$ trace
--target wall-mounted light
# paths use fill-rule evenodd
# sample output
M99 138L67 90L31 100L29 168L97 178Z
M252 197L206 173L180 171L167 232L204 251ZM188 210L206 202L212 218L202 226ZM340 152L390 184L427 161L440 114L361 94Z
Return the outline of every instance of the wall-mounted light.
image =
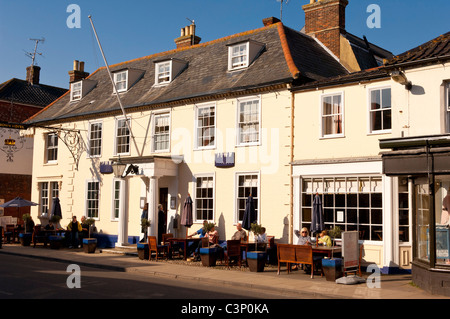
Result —
M405 74L401 71L394 71L390 73L392 80L402 85L404 85L407 90L411 90L412 86L412 82L408 80Z
M122 163L119 156L119 160L111 165L112 167L115 178L124 178L130 174L130 173L137 174L139 173L139 167L136 165L130 164L128 165L128 169L126 170L125 175L123 175L127 164Z

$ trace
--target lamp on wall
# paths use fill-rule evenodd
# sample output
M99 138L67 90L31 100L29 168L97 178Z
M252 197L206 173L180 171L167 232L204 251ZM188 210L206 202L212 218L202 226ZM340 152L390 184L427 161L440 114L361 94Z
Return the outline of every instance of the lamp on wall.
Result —
M400 71L394 71L392 72L391 73L391 78L396 82L402 85L404 85L407 90L411 90L412 86L412 82L408 80L404 72Z
M137 174L139 173L139 168L137 165L129 164L128 168L125 173L125 175L123 175L127 164L122 163L119 156L119 160L111 165L112 167L115 178L124 178L130 174L130 173Z

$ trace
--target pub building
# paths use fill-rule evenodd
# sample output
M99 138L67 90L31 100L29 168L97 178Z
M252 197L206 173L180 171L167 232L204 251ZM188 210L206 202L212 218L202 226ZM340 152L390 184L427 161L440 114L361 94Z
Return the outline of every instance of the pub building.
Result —
M384 139L380 140L380 147L382 151L383 173L387 176L394 176L401 177L407 180L409 194L412 204L412 226L413 249L412 272L413 282L421 288L434 294L450 296L450 235L448 213L450 201L450 134Z

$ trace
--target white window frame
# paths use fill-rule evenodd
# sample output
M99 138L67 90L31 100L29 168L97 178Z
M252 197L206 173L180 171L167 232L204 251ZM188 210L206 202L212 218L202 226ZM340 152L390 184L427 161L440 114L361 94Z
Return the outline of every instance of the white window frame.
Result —
M116 86L117 92L126 92L128 89L128 70L124 70L122 71L121 71L114 73L114 82ZM125 78L122 77L125 76ZM119 78L120 76L120 80Z
M246 201L249 195L244 192L244 196L239 197L239 176L257 175L257 192L256 196L252 192L252 197L257 199L257 204L255 208L257 212L258 223L260 223L261 214L260 216L261 199L261 176L260 171L250 171L246 172L235 172L235 196L234 200L235 204L234 223L242 223L242 220L239 219L239 199L243 199ZM245 212L245 206L244 209Z
M82 81L78 81L78 82L71 83L71 86L70 101L77 101L81 99L82 97L82 86L83 82Z
M215 189L216 191L215 182L216 178L215 177L215 173L207 173L203 174L198 174L194 175L194 189L193 210L194 220L197 222L203 222L205 219L198 219L197 216L197 200L200 199L197 195L197 179L200 178L212 178L212 206L213 204L212 211L212 219L207 219L208 220L215 220L215 211L216 203L215 198L216 200ZM204 199L209 199L209 197L205 197Z
M53 133L49 133L45 135L45 150L46 148L45 157L45 162L51 164L57 163L58 161L58 133L54 132ZM50 136L54 136L54 144L50 145L49 140ZM54 153L54 155L51 159L49 155L50 152Z
M91 121L93 122L89 122L88 139L88 156L92 158L95 157L101 157L102 153L103 141L103 122L101 121ZM100 130L100 138L98 138L92 139L92 126L94 125L100 125L101 129ZM92 149L93 149L92 145L92 141L96 141L99 140L100 145L97 147L95 147L99 149L99 154L92 154Z
M55 181L48 181L44 182L39 182L39 202L40 206L39 211L40 215L44 214L45 212L50 218L51 208L52 210L53 200L58 197L59 197L59 182Z
M239 98L237 99L236 130L236 146L244 146L261 145L261 140L262 136L261 131L262 127L261 123L262 113L261 96L252 96L254 97ZM241 104L258 101L258 133L257 131L258 137L257 141L251 141L247 142L243 141L241 143L241 134L242 136L241 124L247 125L251 125L251 121L248 122L250 124L245 124L246 122L241 122L240 118L241 110Z
M380 86L382 87L377 87L369 88L367 92L368 92L368 135L375 134L373 135L378 134L391 133L392 131L393 122L392 115L393 117L392 95L392 91L391 86ZM379 91L381 92L386 89L389 89L391 92L391 100L390 104L391 104L389 109L386 108L385 110L390 110L391 112L391 128L387 129L375 130L372 129L372 113L377 112L382 112L381 110L383 109L382 104L380 110L372 111L372 106L371 108L372 100L372 92L375 91ZM382 95L380 95L380 99L381 99L380 103L382 103Z
M164 152L168 152L170 151L171 143L171 112L169 111L164 111L166 112L160 111L162 112L154 113L153 115L152 142L152 151L156 153L160 152L160 153ZM168 117L168 124L169 128L167 133L168 137L168 147L165 149L157 149L156 146L157 140L157 136L161 136L164 134L156 134L157 122L157 118Z
M207 103L199 104L195 106L195 117L194 122L195 136L194 149L200 150L205 149L216 149L217 125L217 109L216 102L212 103ZM213 118L214 124L207 126L208 125L202 126L199 125L199 114L202 109L209 109L214 108L214 117L209 116L209 118ZM204 146L199 143L199 139L204 140L204 135L200 136L199 131L203 128L207 129L212 130L212 136L214 137L214 141L208 145Z
M127 135L118 135L119 123L120 122L125 120L125 117L118 117L120 118L116 118L115 124L114 141L114 154L117 155L128 155L130 154L131 142L131 133L128 128L128 124L127 126L125 121L125 125L125 129L128 130L128 139L129 137L128 146L128 151L126 152L118 152L118 147L119 145L118 140L119 138L123 138ZM129 121L130 127L131 125L131 118L127 118L126 120Z
M446 109L449 113L450 111L450 82L446 82L445 85L445 98L444 96Z
M159 62L155 64L155 84L158 85L162 85L171 83L172 79L172 61L162 61L164 62ZM163 68L161 67L165 67L164 71L162 73L160 69L161 68Z
M97 179L89 179L91 180L86 180L85 187L85 214L86 218L92 218L95 220L100 220L100 202L101 194L100 181ZM89 184L91 184L92 183L97 183L98 187L98 194L97 199L90 199L89 196L90 191L89 190ZM95 201L97 202L97 206L96 210L97 216L90 216L89 211L90 213L89 202L90 201Z
M250 52L249 42L245 42L243 43L239 43L228 47L228 69L231 70L237 70L242 69L248 67L249 63L249 50ZM234 62L234 59L238 59L241 57L240 62ZM241 53L239 49L244 48L245 48L244 52ZM234 50L238 48L239 51Z
M344 124L344 92L338 92L334 93L330 93L321 95L320 104L320 138L327 138L344 137L344 129L345 125ZM341 132L339 133L326 134L325 130L326 126L324 123L325 118L334 118L337 116L341 116ZM331 98L331 102L333 111L334 111L334 106L333 102L335 97L340 96L340 109L341 109L340 113L324 114L324 100L327 98Z
M113 178L112 189L112 194L111 198L112 200L111 209L112 207L111 216L111 221L119 221L122 212L124 208L124 203L122 202L124 197L122 196L124 191L125 191L125 180L120 178ZM118 182L119 188L117 193L117 191L116 187ZM116 210L117 212L117 218L116 215Z

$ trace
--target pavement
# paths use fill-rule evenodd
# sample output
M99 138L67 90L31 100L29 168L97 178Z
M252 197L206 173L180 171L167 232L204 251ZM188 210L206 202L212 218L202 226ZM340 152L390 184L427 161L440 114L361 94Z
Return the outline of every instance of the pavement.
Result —
M159 261L140 260L137 255L136 246L125 249L98 249L94 254L87 254L81 249L57 249L44 248L41 244L35 247L16 244L3 244L0 254L9 254L39 259L43 259L82 266L96 267L113 271L134 273L149 276L164 278L225 285L246 289L262 289L271 291L280 296L289 296L289 298L330 299L450 299L443 296L433 295L419 288L413 284L411 274L381 275L376 278L373 274L363 273L362 278L366 279L366 282L350 285L338 284L316 274L313 279L302 270L294 271L288 274L284 264L281 268L281 273L277 276L277 266L270 266L265 268L264 272L250 272L247 267L232 266L231 270L221 265L214 267L202 267L200 262L171 261L157 260Z

